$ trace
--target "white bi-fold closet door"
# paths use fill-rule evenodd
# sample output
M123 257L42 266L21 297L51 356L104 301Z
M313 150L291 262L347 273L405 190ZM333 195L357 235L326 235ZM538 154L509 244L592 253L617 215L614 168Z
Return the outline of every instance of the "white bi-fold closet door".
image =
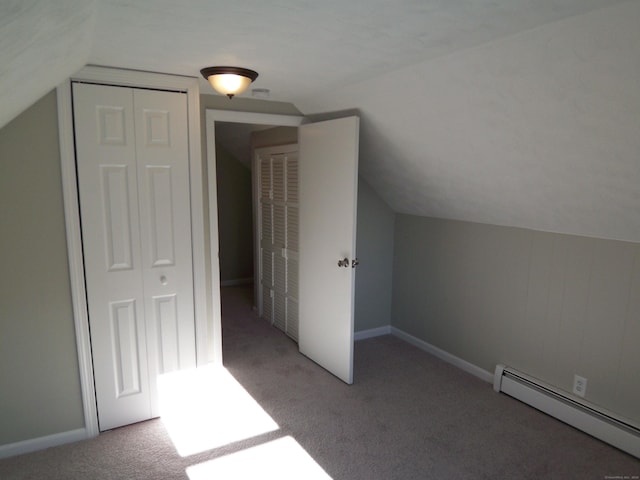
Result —
M77 83L73 83L74 123L87 298L97 405L100 431L159 416L157 385L159 375L196 366L190 210L187 101L184 93Z
M299 225L298 152L297 144L278 147L267 147L256 149L254 165L258 168L258 198L259 204L258 221L260 249L259 254L260 276L259 288L260 310L262 316L293 339L298 341L298 295Z

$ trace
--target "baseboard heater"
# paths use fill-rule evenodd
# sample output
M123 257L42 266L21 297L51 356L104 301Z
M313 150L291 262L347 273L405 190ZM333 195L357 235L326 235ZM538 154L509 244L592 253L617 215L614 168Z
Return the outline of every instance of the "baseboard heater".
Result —
M596 406L569 395L554 387L504 365L497 365L494 376L494 391L502 392L519 400L578 429L583 431L640 459L640 428L621 418Z

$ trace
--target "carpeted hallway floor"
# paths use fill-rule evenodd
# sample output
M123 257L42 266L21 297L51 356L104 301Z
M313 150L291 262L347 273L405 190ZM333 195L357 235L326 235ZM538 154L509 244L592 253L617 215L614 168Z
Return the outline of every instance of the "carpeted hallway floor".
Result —
M250 307L251 289L238 287L223 290L224 367L260 406L265 428L252 436L234 437L244 427L232 428L249 414L233 407L253 408L248 396L224 403L222 384L215 383L201 397L217 411L211 420L195 420L197 436L205 438L217 435L217 424L232 427L231 443L217 443L214 448L181 456L168 433L172 428L165 417L103 433L94 439L0 461L0 479L150 479L331 478L335 480L370 479L579 479L640 478L640 461L508 397L494 393L491 386L389 335L355 343L355 385L347 386L298 353L294 342L256 317Z

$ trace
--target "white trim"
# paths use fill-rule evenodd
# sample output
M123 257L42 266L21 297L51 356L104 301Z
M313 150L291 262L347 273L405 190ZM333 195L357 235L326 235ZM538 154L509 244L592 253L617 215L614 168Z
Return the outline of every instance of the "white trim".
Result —
M195 93L199 96L199 84L197 78L184 76L114 68L89 65L83 68L69 78L73 81L79 81L89 83L124 86L143 88L151 88L175 91L180 91L192 94Z
M210 120L211 114L208 108L205 114L205 124L207 159L208 208L209 218L209 254L210 262L209 266L211 278L211 294L213 311L212 322L207 326L211 329L209 337L210 359L215 365L222 366L222 336L221 313L220 286L219 245L217 194L216 160L215 149L215 120Z
M198 81L194 78L189 78L190 84L187 90L189 133L189 153L192 249L195 327L196 331L196 345L197 365L202 366L209 362L208 333L208 327L211 317L208 300L210 294L207 289L207 279L205 227L205 210L203 176L203 159L201 143L202 141L200 113L200 98Z
M252 277L246 277L248 278L244 278L225 280L220 282L220 286L223 287L227 287L253 284L254 282L254 278Z
M0 446L0 459L11 457L65 444L84 440L90 437L86 429L83 428L46 436L14 443Z
M215 121L283 126L298 126L304 121L304 117L289 115L282 115L210 109L205 109L206 156L208 179L209 242L210 255L211 293L211 301L213 307L211 329L211 334L208 338L210 348L209 353L214 364L222 365L222 334L220 300L219 240L218 225L217 190L215 144L216 146L215 127ZM256 223L255 210L254 210L254 231ZM255 191L255 184L252 189Z
M453 365L489 383L493 383L493 374L481 368L445 351L438 348L395 327L391 327L391 334L439 358L444 361Z
M264 125L285 126L290 126L295 127L300 126L303 122L305 117L301 116L247 112L207 109L207 112L212 112L215 118L215 121L238 123L247 123Z
M204 213L199 94L199 84L196 78L93 66L87 66L57 87L59 132L64 207L71 289L85 423L86 437L93 437L99 434L97 411L95 403L95 393L88 321L77 187L72 110L71 82L75 81L132 87L153 88L185 92L187 96L189 131L190 180L194 290L194 308L195 312L197 357L199 365L207 363L207 327L210 316L207 300L204 225Z
M75 155L73 136L72 101L71 96L71 82L67 80L57 88L57 97L63 198L72 301L80 379L84 418L87 438L97 436L99 432L94 382L86 297L79 207L78 200Z
M382 326L384 327L379 327L371 329L363 330L354 333L354 341L357 341L375 337L380 336L391 334L391 326Z

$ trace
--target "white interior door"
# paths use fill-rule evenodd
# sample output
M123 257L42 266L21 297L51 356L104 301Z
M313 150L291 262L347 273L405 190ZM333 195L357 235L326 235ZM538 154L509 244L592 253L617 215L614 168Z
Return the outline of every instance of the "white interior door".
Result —
M73 84L74 117L87 296L96 393L100 429L104 430L154 417L159 414L156 384L158 374L195 366L195 343L190 222L186 101L184 94L85 84Z
M356 225L359 125L359 117L349 117L301 126L299 130L300 244L299 277L299 348L301 352L348 384L353 383L353 330L355 271ZM345 259L347 266L339 266L338 262Z

